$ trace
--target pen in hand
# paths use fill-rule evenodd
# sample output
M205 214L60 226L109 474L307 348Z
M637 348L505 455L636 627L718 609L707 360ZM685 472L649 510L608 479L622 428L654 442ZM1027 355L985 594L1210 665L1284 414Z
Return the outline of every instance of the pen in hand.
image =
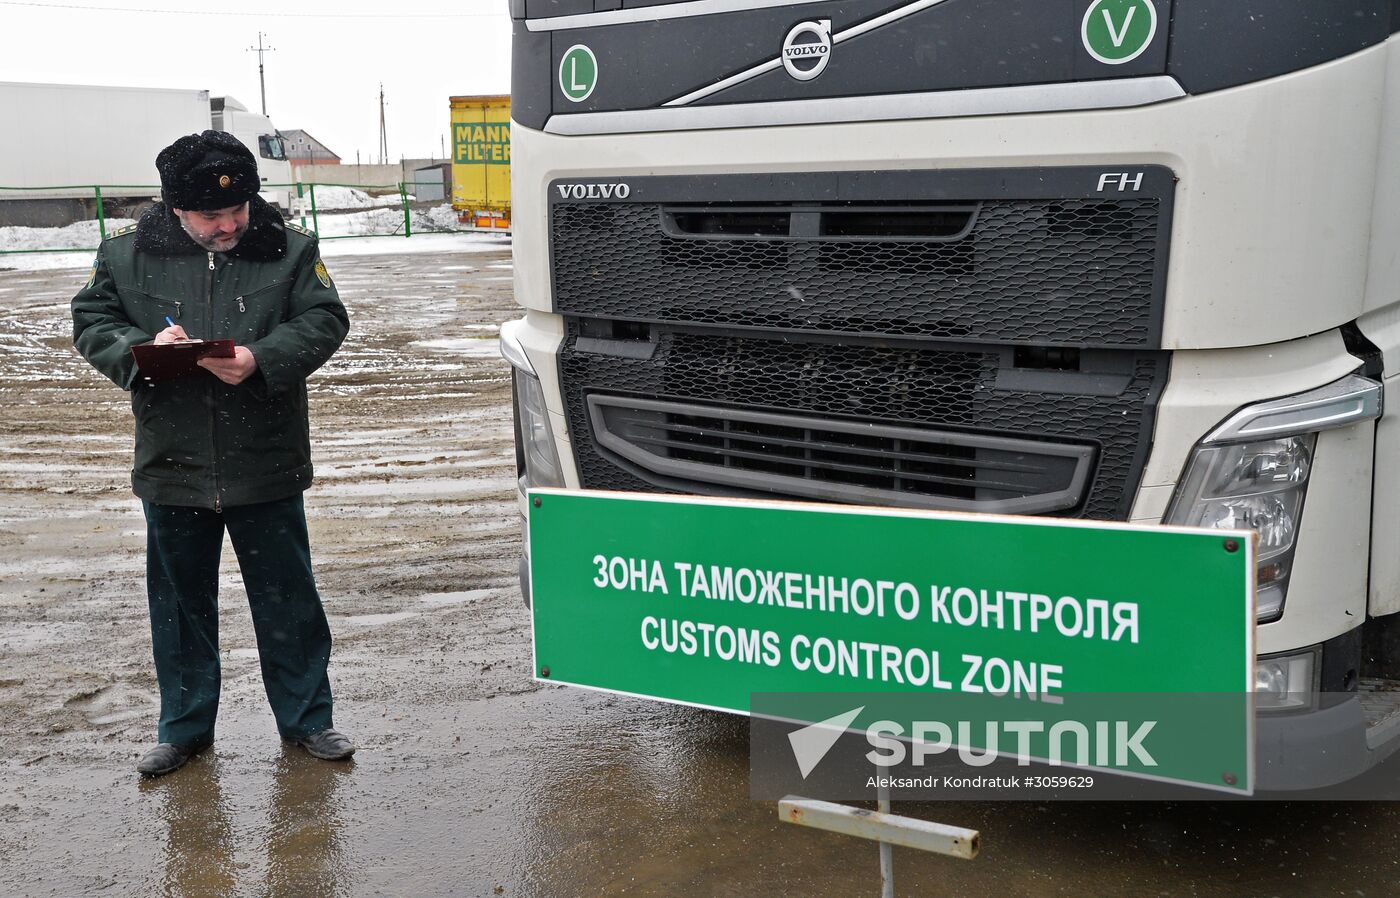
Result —
M177 342L190 342L191 340L183 330L183 328L178 325L167 315L164 319L168 327L155 336L155 344L165 344Z

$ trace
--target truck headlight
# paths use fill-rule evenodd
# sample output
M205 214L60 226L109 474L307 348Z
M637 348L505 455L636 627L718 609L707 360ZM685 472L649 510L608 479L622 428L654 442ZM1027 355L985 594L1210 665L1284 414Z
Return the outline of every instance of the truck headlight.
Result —
M512 364L517 473L522 493L532 487L565 487L561 466L552 433L542 385L515 333L524 321L512 321L502 325L500 333L500 346L503 357Z
M1257 619L1261 622L1277 619L1281 614L1293 551L1317 435L1309 435L1215 447L1200 445L1194 452L1177 497L1165 523L1215 529L1254 529L1258 534Z
M1257 621L1265 624L1281 617L1318 432L1379 417L1383 390L1379 383L1355 374L1316 390L1247 407L1233 414L1195 447L1163 523L1215 529L1254 529L1259 535Z
M515 421L518 473L523 491L533 487L564 487L559 459L554 443L544 400L543 387L538 379L516 368L513 372L513 392L515 400Z
M1312 706L1317 687L1315 677L1317 668L1315 650L1301 653L1257 659L1254 688L1256 708L1261 711L1274 711L1298 709Z

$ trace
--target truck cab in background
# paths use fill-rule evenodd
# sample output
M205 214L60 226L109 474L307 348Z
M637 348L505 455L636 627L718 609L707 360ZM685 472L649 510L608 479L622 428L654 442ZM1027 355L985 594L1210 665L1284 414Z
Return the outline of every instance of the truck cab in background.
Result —
M1318 5L1314 0L858 0L778 4L767 0L678 0L637 6L602 0L513 0L514 287L525 316L502 328L502 352L513 365L520 492L535 486L762 497L1257 530L1257 692L1260 786L1304 788L1355 777L1400 747L1400 422L1383 405L1400 387L1400 6L1390 0Z
M260 179L267 188L259 193L267 202L278 207L286 215L292 211L292 169L286 154L283 139L269 117L250 111L235 98L215 96L210 98L211 128L231 133L253 152L257 159Z

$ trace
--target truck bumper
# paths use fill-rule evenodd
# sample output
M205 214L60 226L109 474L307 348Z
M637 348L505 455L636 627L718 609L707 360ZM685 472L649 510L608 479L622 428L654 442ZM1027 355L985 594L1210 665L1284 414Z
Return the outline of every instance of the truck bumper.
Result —
M1294 791L1319 789L1355 779L1391 756L1400 745L1400 728L1377 726L1357 694L1342 696L1324 693L1322 697L1342 699L1338 704L1310 712L1277 716L1259 715L1256 728L1256 760L1257 788L1262 791Z

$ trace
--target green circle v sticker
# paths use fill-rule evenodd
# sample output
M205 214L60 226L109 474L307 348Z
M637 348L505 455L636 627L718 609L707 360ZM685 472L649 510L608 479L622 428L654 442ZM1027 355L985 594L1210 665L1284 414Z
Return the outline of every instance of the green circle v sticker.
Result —
M569 48L563 55L559 70L559 83L564 96L572 102L581 102L591 95L597 83L598 69L596 58L590 48L580 43Z
M1097 61L1109 65L1116 65L1129 62L1141 55L1151 43L1157 28L1157 15L1152 0L1095 0L1086 12L1081 28L1082 41L1087 52Z

